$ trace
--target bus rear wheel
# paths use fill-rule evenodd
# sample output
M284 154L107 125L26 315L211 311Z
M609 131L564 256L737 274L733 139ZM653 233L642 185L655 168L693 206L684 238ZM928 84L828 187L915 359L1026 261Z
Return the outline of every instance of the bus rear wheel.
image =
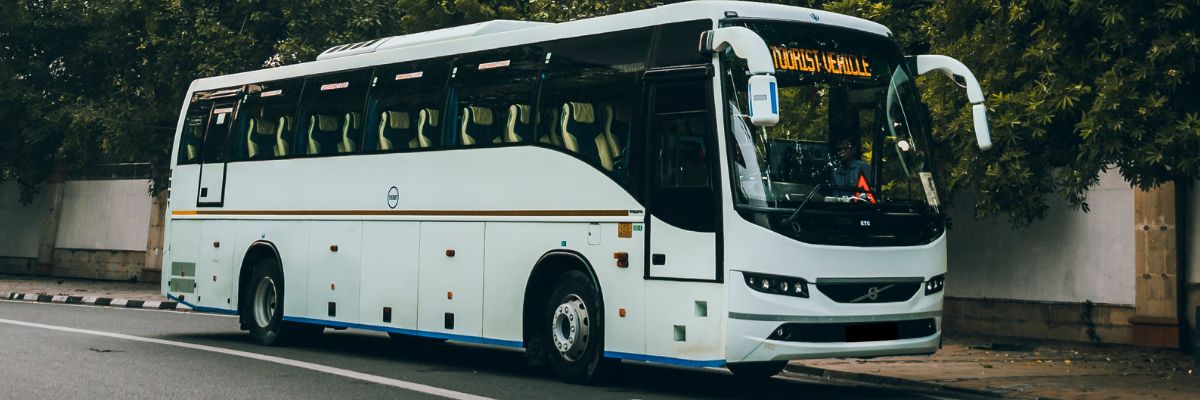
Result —
M731 363L726 366L736 377L744 379L767 379L783 371L787 364L787 361L769 361L765 362L757 362Z
M564 273L560 276L544 307L543 343L548 347L545 352L548 356L550 369L556 377L565 382L580 384L598 383L604 380L616 366L614 360L606 360L603 356L603 322L598 300L599 294L591 279L582 272L572 270Z
M248 299L248 306L242 310L248 313L249 332L258 343L269 346L303 342L318 335L324 330L324 326L291 323L283 321L283 309L284 289L282 271L277 261L269 258L258 262L254 267L248 287L249 292L243 299Z

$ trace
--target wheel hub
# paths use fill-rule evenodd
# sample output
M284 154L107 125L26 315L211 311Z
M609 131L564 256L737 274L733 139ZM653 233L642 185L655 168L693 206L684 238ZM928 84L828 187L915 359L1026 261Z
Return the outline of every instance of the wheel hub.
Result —
M568 361L576 361L583 355L586 349L590 335L590 317L585 303L576 295L572 294L563 299L559 306L555 309L551 325L553 344L561 356Z
M267 327L273 319L277 304L277 293L275 284L270 277L264 277L257 286L254 297L254 315L256 323L260 327Z

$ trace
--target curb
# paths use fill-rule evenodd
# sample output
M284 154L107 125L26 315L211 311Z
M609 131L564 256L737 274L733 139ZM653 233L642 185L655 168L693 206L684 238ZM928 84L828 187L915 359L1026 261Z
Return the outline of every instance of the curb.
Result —
M80 305L90 305L125 308L190 311L192 307L173 301L153 301L118 299L113 298L39 294L17 293L0 294L0 300L71 304Z
M922 381L879 375L834 370L789 363L784 370L788 372L819 377L830 380L853 382L897 388L920 393L950 396L968 399L992 399L1005 398L1004 393L965 388Z

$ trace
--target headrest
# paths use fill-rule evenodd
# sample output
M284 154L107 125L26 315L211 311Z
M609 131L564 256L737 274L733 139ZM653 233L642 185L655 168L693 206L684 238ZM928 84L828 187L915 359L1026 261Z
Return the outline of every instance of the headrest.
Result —
M319 115L314 115L316 122L317 130L325 132L335 132L339 125L337 119L332 116L317 114Z
M489 126L493 124L493 114L491 108L470 106L464 109L464 114L468 113L471 117L471 122L474 124L484 126Z
M354 129L358 129L361 124L361 114L356 112L345 113L346 128Z
M590 124L595 122L595 115L593 105L589 103L579 103L571 102L564 105L564 111L569 112L573 121L580 123Z
M388 127L392 129L409 129L410 125L410 120L409 113L396 111L386 111L384 114L388 124Z
M439 110L431 109L422 109L420 113L423 122L431 126L438 126L439 122Z
M277 130L277 126L275 122L256 119L251 119L254 123L255 129L255 133L261 135L275 135Z
M512 120L514 115L518 118L521 124L529 124L530 122L531 107L527 105L516 104L509 106L509 119Z

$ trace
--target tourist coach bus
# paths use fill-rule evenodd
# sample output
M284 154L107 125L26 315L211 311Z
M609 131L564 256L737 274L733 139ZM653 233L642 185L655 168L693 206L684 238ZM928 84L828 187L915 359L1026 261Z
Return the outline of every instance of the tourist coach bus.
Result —
M332 47L312 62L196 80L187 91L175 139L166 231L164 294L198 310L236 314L257 341L267 345L307 339L327 327L385 331L399 340L450 340L523 349L531 364L546 365L565 382L591 382L621 359L698 367L727 367L737 375L769 377L793 359L934 353L939 348L946 252L944 213L932 174L934 146L913 77L931 71L942 72L967 89L980 147L991 147L981 89L967 67L945 56L904 57L886 27L864 20L808 8L706 0L557 24L497 21Z

